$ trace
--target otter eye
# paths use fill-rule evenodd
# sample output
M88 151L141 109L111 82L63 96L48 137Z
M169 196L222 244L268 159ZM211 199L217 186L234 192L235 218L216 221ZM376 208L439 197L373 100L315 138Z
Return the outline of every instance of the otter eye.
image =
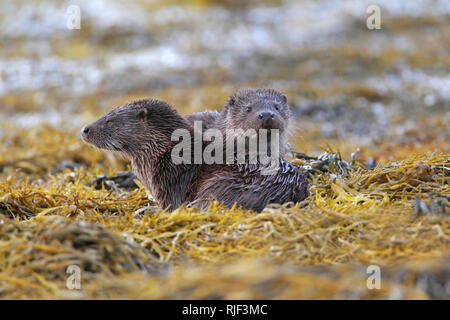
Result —
M280 108L278 104L275 104L274 107L278 112Z
M251 112L252 108L249 106L250 107L246 107L246 110L248 113Z

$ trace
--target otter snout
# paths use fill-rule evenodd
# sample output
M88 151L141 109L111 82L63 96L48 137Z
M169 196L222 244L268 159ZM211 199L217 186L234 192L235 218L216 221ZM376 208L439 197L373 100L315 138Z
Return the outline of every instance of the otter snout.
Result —
M89 125L84 126L81 130L81 135L84 141L85 140L86 142L88 134L91 130L91 126Z
M264 111L258 115L258 118L261 123L263 127L270 126L273 124L274 119L275 115L273 112L269 111Z
M83 127L82 128L80 132L81 132L81 138L86 142L90 144L94 144L93 141L94 134L93 136L94 131L92 124L93 123L86 125Z
M81 133L85 135L89 133L90 129L90 127L91 126L87 125L85 126L81 129Z

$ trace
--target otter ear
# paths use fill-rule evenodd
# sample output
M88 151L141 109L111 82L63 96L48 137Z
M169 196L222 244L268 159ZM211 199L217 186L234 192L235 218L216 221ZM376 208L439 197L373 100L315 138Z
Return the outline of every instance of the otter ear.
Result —
M287 104L287 96L283 94L281 95L283 104Z
M147 120L148 110L145 108L141 108L143 109L139 110L137 117L140 121L145 121Z
M228 100L227 106L228 105L230 106L235 105L236 100L235 96L230 96Z

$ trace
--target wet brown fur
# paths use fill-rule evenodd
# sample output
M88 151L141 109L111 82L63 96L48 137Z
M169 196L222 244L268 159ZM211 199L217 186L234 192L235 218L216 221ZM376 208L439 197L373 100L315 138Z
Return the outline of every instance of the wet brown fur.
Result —
M290 119L291 115L286 96L277 90L268 88L262 88L260 89L245 89L239 91L230 97L222 109L220 113L216 111L207 111L194 113L185 117L192 125L196 121L202 121L203 131L212 128L217 128L221 130L222 134L226 137L226 131L229 129L241 129L245 131L249 129L253 129L257 131L260 129L279 129L279 146L280 156L283 157L288 150L287 140L290 124ZM265 111L274 113L274 119L269 127L265 127L258 118L258 115ZM268 141L271 140L269 135Z
M307 180L297 167L281 159L280 166L277 172L271 175L261 175L262 165L178 164L173 163L171 156L172 149L178 142L171 141L171 135L175 129L186 129L190 131L193 137L193 129L189 121L178 115L176 111L163 101L151 99L145 99L132 102L128 104L117 108L102 116L96 121L82 129L82 136L85 141L99 148L109 150L122 152L131 159L133 167L139 179L149 191L162 208L173 210L183 204L187 204L194 201L202 208L206 208L208 204L207 200L217 200L229 207L235 204L244 208L260 211L269 203L300 202L309 195Z

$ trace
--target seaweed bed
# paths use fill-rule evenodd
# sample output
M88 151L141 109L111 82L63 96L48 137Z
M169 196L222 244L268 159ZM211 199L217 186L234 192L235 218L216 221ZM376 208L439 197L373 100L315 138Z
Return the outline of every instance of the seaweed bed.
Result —
M448 297L449 195L450 168L448 155L411 156L406 160L379 165L371 170L358 160L343 161L339 154L329 150L316 158L292 160L310 173L311 194L307 202L292 208L273 206L258 214L237 209L229 210L212 203L208 211L200 212L187 208L181 208L171 213L158 210L141 187L122 189L115 184L124 174L97 175L96 169L72 168L32 181L8 176L0 187L0 257L1 296L9 298L238 298L401 298ZM366 289L365 267L374 264L383 269L382 290ZM82 291L66 290L66 267L77 264L82 269ZM27 171L28 177L34 168L22 160L9 165Z
M79 33L64 34L64 26L54 32L50 21L42 27L37 46L28 46L36 34L8 33L8 10L16 11L15 2L1 5L0 36L10 45L0 48L0 247L0 299L104 298L195 299L322 299L326 298L391 299L450 299L450 156L449 35L450 8L420 0L421 8L397 9L387 1L381 1L389 13L383 21L384 30L374 34L359 26L364 21L349 8L339 9L329 1L321 1L324 12L337 14L335 24L346 21L335 34L336 24L315 30L313 24L293 29L291 39L284 36L292 17L272 24L258 22L269 14L295 12L308 21L315 21L315 16L307 16L313 1L265 1L269 8L252 10L253 3L240 7L232 1L187 1L184 18L176 21L169 18L181 8L175 4L157 6L135 0L129 9L110 7L104 14L134 16L127 11L140 8L133 24L105 23L107 18L97 21L90 16L98 7L83 8L88 17ZM139 182L129 183L130 162L113 154L92 149L79 139L79 128L112 107L135 98L153 96L169 101L184 114L206 108L218 108L237 87L273 86L287 93L295 121L290 141L295 151L290 159L309 175L312 196L294 207L270 206L259 214L237 208L227 209L213 202L205 213L183 207L171 213L159 210ZM261 45L256 35L251 47L228 41L227 26L235 24L249 32L256 26L266 32ZM169 50L170 64L147 74L136 65L145 61L143 68L152 68L152 53L141 49ZM370 264L381 267L381 289L367 289L367 268ZM73 264L81 268L81 290L69 290L67 268ZM51 8L58 8L58 1L46 1L42 8L30 3L36 22ZM203 44L199 39L201 30L207 30L223 42ZM187 29L193 35L188 46L177 37ZM324 42L301 39L301 50L295 42L302 37L316 38L319 33ZM154 20L144 16L153 10L160 12ZM201 54L205 64L197 64L191 58ZM181 55L179 66L170 59L171 55ZM21 24L32 18L25 15L16 17ZM34 64L36 73L27 71L26 63ZM222 51L230 60L217 62ZM285 46L285 52L276 51L274 44ZM141 21L158 21L155 26ZM71 65L81 65L82 73ZM124 45L131 53L122 53ZM52 75L59 81L56 87Z

